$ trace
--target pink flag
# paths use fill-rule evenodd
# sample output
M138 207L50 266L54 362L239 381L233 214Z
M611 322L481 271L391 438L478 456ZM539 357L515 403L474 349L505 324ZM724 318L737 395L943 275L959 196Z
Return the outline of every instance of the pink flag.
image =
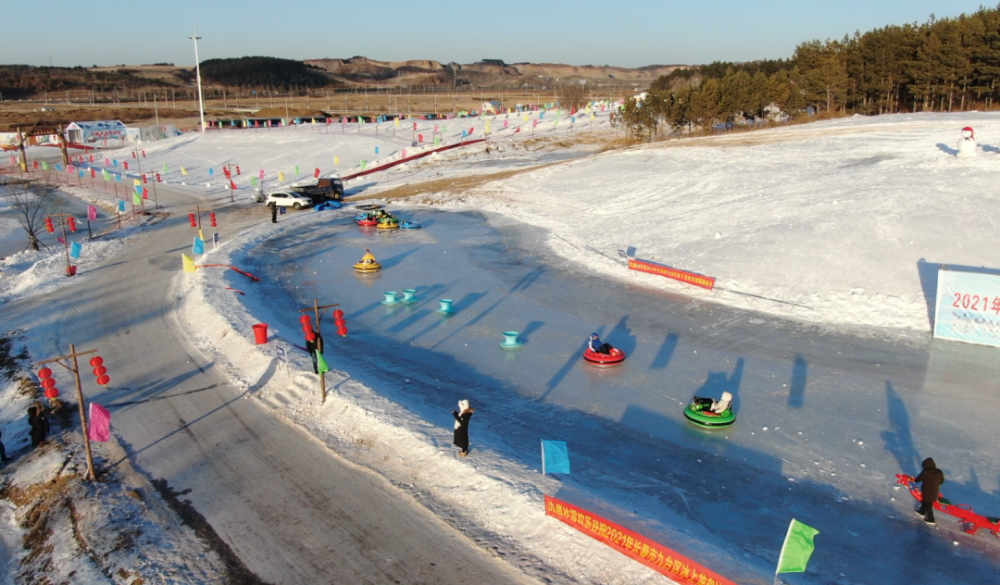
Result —
M263 180L265 175L265 171L262 169L260 169L259 172L259 180Z
M63 244L67 243L65 241L62 237L57 237L57 241L58 241Z
M402 158L406 158L407 154L407 153L406 149L402 149Z
M96 220L97 218L97 211L96 207L92 205L88 205L88 220Z
M89 440L97 442L108 442L110 438L110 432L111 414L106 408L96 403L90 402L90 418L88 430Z
M534 119L533 122L533 126L531 127L537 127L538 123L538 119Z
M504 121L503 128L508 128L508 121L506 118Z
M319 168L315 168L314 173L314 178L319 178L320 174L320 170Z
M439 129L438 124L435 124L434 126L433 133L435 134L439 132Z

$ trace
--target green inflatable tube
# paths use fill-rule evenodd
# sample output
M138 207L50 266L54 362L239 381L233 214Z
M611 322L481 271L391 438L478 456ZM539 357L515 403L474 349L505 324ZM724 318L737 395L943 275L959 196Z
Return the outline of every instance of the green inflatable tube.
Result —
M693 409L694 404L689 404L684 411L685 417L692 423L702 427L713 428L718 428L727 427L733 424L736 420L736 416L731 409L729 409L720 414L715 414L710 411L696 410Z

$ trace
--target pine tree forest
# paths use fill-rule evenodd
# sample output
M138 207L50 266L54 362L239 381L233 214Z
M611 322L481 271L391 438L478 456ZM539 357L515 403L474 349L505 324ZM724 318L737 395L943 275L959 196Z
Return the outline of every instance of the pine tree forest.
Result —
M997 109L1000 90L996 81L1000 71L1000 5L957 17L937 19L932 15L926 23L888 26L836 40L806 42L799 45L790 59L733 64L719 63L677 70L654 81L645 99L626 104L616 122L638 139L653 139L662 125L678 129L702 128L766 120L778 110L794 116L804 112L817 113L870 115L909 112L941 112Z

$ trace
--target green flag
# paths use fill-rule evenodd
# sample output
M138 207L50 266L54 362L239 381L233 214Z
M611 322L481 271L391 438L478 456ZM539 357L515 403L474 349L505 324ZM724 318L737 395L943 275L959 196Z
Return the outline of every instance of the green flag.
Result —
M365 160L361 160L360 165L361 169L364 170L366 169L366 162Z
M330 370L328 365L326 362L321 352L316 352L317 363L317 367L320 374L326 373Z
M170 171L168 171L168 166L165 162L163 165L163 173L166 174Z
M778 565L776 573L805 572L809 560L814 548L813 538L819 531L792 518L782 549L779 556Z
M142 205L142 201L141 197L138 193L134 193L133 196L133 204L136 205Z
M43 170L48 170L48 163L44 161L42 163Z

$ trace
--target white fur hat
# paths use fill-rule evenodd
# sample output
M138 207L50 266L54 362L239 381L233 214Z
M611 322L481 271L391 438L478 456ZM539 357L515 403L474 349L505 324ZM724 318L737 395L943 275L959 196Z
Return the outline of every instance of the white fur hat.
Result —
M459 412L464 412L464 411L469 409L469 401L463 399L458 402Z

